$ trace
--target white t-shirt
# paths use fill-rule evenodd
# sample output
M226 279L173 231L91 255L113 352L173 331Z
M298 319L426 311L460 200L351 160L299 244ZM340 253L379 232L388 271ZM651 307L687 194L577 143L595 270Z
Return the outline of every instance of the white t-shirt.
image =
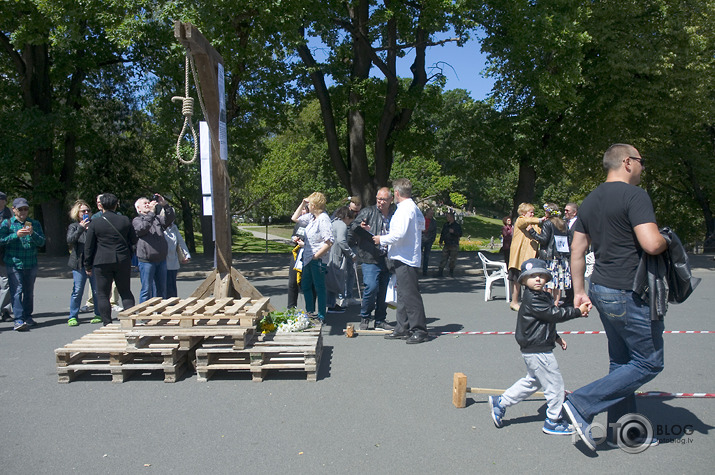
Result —
M381 244L386 244L389 246L388 251L388 258L398 260L411 267L420 267L422 254L421 247L422 232L425 228L425 220L422 213L411 198L403 200L397 204L397 208L390 221L390 229L388 234L381 237Z

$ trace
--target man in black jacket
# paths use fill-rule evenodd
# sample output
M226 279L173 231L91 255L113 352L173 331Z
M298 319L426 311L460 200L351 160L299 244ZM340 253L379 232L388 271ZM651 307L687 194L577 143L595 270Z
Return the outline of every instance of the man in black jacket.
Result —
M387 263L387 246L378 246L373 243L372 236L385 234L389 233L389 223L394 210L392 203L393 197L388 187L379 188L376 196L378 204L363 208L348 228L347 239L349 246L357 246L357 256L361 264L364 288L361 306L361 317L360 330L367 330L374 309L375 329L392 329L392 326L386 323L387 306L385 302L385 298L390 275Z
M118 202L117 197L110 193L103 193L100 198L103 209L103 213L100 218L92 220L88 229L85 245L85 268L89 276L94 274L96 285L97 307L103 324L108 325L112 320L111 315L110 292L114 281L122 299L122 305L126 310L134 306L135 300L130 288L131 266L131 246L136 244L137 238L129 218L115 213Z

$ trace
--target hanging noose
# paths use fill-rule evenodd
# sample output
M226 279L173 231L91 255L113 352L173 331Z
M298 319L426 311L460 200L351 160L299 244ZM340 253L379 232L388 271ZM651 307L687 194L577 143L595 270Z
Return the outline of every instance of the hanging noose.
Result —
M184 117L184 121L182 129L178 137L176 145L176 155L178 160L183 164L190 164L196 161L198 154L198 139L192 119L194 100L189 94L189 87L190 55L187 51L185 63L185 97L177 96L172 97L172 102L177 101L182 101L182 114ZM187 131L187 128L190 128L193 139L193 157L188 161L183 159L181 155L180 148L181 140ZM191 64L191 69L193 72L193 64ZM201 103L202 108L203 110L203 103ZM199 98L201 97L199 90ZM197 88L198 91L198 83Z

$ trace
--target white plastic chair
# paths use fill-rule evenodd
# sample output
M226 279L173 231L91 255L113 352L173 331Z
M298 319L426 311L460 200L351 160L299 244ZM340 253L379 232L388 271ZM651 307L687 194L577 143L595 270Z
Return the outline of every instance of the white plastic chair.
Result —
M505 287L506 301L510 303L510 297L508 277L507 264L503 262L493 261L487 258L480 252L477 253L481 261L486 281L485 288L485 302L491 299L491 289L494 283L500 279L503 279ZM492 268L491 274L488 268Z

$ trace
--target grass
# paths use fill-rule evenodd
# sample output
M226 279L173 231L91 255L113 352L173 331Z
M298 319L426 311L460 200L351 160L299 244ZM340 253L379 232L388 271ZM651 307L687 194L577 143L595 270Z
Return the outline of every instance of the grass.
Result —
M499 249L502 224L501 220L482 216L465 216L462 223L463 235L460 241L460 251L475 251L485 249L490 249L490 241L493 236L495 249ZM232 236L232 253L266 253L266 240L254 236L247 232L240 231ZM289 224L268 225L268 234L274 235L289 239L293 231L293 225ZM268 240L268 253L287 253L291 251L292 246ZM202 254L203 248L201 233L195 233L196 251ZM439 234L444 221L443 217L437 221L437 236L433 248L438 249ZM241 226L245 228L265 233L266 226Z

